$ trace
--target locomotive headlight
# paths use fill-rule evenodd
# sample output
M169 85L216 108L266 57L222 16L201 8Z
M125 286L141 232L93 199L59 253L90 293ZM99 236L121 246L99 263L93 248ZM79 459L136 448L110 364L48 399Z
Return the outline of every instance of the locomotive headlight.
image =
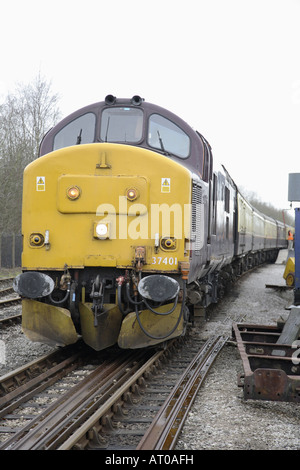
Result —
M79 198L81 192L79 187L77 186L72 186L67 189L67 197L71 200L75 200Z
M108 231L108 227L104 224L98 224L96 227L96 232L98 236L103 236L107 235Z
M131 188L126 191L126 196L129 201L133 201L137 199L138 195L138 193L137 189L133 188Z
M94 237L96 238L105 239L109 238L109 224L107 223L103 223L99 222L101 223L95 223L94 228Z
M39 233L32 233L30 236L30 245L32 246L39 247L43 246L45 240L43 235Z
M175 250L177 246L177 242L176 238L172 237L164 237L166 238L162 238L161 243L161 248L164 250Z

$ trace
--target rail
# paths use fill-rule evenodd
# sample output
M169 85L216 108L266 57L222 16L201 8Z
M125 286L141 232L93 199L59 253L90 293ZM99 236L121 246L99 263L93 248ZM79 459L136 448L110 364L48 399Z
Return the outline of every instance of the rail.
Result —
M1 319L0 320L0 330L17 324L20 324L22 319L22 314L18 314L16 315L15 315Z
M211 366L224 345L228 338L217 336L209 339L200 350L183 374L156 416L149 429L138 445L137 450L172 450L175 446L182 427L197 394Z
M64 371L63 374L67 373L64 367L68 364L72 365L75 359L80 359L80 352L74 352L73 348L65 348L62 350L58 350L50 353L36 360L32 361L5 375L0 378L0 417L4 416L7 411L12 410L19 406L20 400L25 400L24 393L27 399L39 391L49 386L49 381L51 376L55 376L57 381L56 375L58 371Z
M18 304L21 302L21 297L17 296L13 289L12 284L13 278L2 278L0 281L0 309L3 308L13 305ZM2 288L1 286L3 285L6 287Z
M91 441L95 440L97 449L99 444L101 448L101 441L99 442L99 436L98 432L101 427L101 418L104 418L110 412L112 407L135 385L152 366L155 366L155 364L164 353L164 351L160 351L153 354L143 366L138 368L133 374L131 370L129 371L131 376L99 407L87 421L59 446L57 450L69 450L73 448L84 449L87 442L86 435L90 436L88 444L91 446Z

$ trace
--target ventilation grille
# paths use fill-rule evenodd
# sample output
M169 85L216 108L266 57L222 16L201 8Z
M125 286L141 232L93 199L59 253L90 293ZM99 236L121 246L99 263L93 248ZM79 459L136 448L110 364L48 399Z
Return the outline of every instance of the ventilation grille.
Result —
M200 250L202 246L202 241L203 235L201 232L201 224L203 215L202 213L203 207L202 202L202 187L197 183L193 181L192 194L192 234L191 238L192 244L192 249L196 255L200 255Z

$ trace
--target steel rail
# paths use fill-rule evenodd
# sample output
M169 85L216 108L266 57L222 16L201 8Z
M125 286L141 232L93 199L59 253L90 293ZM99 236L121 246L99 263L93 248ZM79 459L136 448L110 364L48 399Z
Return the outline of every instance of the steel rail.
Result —
M14 324L20 323L22 317L21 313L13 316L0 319L0 329L3 328L10 326ZM8 298L7 298L0 300L0 308L4 308L17 303L20 303L21 299L19 296L18 297ZM0 290L0 298L10 296L8 295L15 294L13 288L14 287L7 287L5 288ZM6 279L3 281L7 281L10 279ZM0 280L0 286L1 284L1 278Z
M10 299L0 300L0 308L2 308L7 307L11 305L18 304L20 303L22 299L19 297L15 297Z
M196 355L175 386L158 413L144 436L141 440L136 449L139 450L170 450L174 449L182 427L197 394L211 366L229 337L215 336L208 340Z
M59 370L63 370L67 363L71 364L76 359L81 361L81 351L76 351L76 349L67 347L61 350L57 350L22 366L15 370L6 374L0 378L0 409L7 406L14 400L18 399L22 394L27 393L31 390L36 388L41 382L47 380ZM1 410L0 415L1 417L3 414Z
M22 318L22 314L12 316L3 318L4 319L0 319L0 329L7 328L7 327L21 323Z
M64 439L64 433L72 433L72 426L78 426L78 420L84 420L85 413L91 414L94 406L96 406L96 398L103 400L110 389L118 387L119 383L125 375L131 373L131 367L138 367L137 363L135 359L136 354L129 352L115 360L108 360L99 366L76 386L64 394L42 413L29 423L14 436L9 441L5 442L3 448L10 450L38 450L36 449L50 450L56 447L56 442Z
M109 359L99 366L81 382L65 394L7 441L3 443L0 449L13 450L36 450L40 449L47 450L55 449L61 444L85 421L102 405L113 395L112 402L114 404L120 387L127 382L127 390L133 383L130 377L135 371L134 376L140 376L139 371L144 368L145 360L149 365L149 351L137 353L128 350L125 354L119 355L117 359ZM73 446L78 440L71 438Z
M2 297L12 294L14 294L14 291L12 287L6 287L8 288L1 289L0 292L0 297Z
M114 404L118 402L127 391L136 384L139 379L154 365L165 352L166 351L162 350L157 352L150 358L130 377L119 387L117 389L90 417L67 439L55 450L70 450L83 439L91 431L94 435L101 428L100 419L109 413Z
M0 418L4 417L11 412L20 406L21 404L26 402L52 385L72 371L77 368L81 360L79 353L58 364L21 387L10 394L9 400L9 404L0 410Z
M0 278L0 286L3 283L12 283L15 278L14 276L12 277L6 277Z

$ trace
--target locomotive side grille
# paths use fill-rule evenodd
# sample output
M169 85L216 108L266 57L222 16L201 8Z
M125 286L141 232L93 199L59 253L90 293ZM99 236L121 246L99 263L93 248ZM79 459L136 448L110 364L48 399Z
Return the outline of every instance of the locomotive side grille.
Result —
M192 234L191 238L192 244L192 249L196 255L200 255L200 250L202 245L201 238L202 240L201 227L201 220L203 216L202 211L203 206L202 203L202 188L197 182L193 181L192 192Z

